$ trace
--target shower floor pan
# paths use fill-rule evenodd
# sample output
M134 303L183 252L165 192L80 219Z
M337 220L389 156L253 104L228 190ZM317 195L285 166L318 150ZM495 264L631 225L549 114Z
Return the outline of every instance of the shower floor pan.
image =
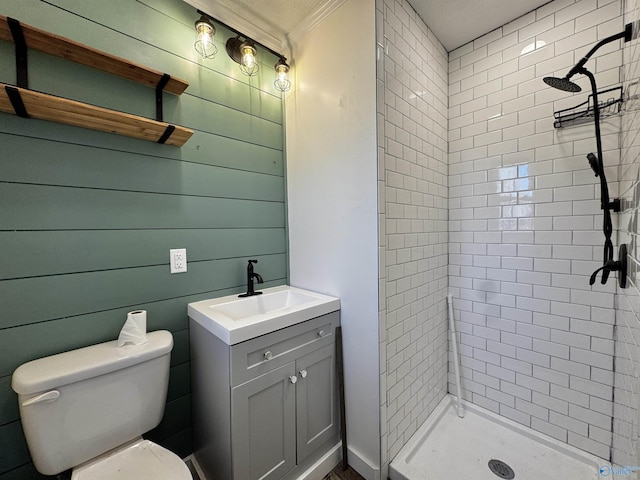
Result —
M465 417L460 419L456 414L455 397L447 395L432 414L411 438L389 465L389 476L390 480L438 480L445 479L468 480L491 480L515 478L515 480L599 480L600 467L605 467L603 474L608 472L609 463L599 458L472 404L463 402ZM498 460L508 465L515 475L511 477L509 469L498 466L498 473L492 472L487 463L492 460Z

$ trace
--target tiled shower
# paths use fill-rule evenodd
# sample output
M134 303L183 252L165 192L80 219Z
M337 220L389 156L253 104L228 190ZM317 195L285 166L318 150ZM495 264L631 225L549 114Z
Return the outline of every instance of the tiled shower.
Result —
M449 54L449 102L450 285L457 299L464 396L474 403L603 458L609 458L613 389L614 280L589 287L588 278L601 262L603 241L598 185L585 157L596 149L593 122L554 129L553 111L583 103L589 90L586 76L579 79L584 92L573 95L550 88L540 80L545 76L563 76L595 42L624 29L620 2L551 2ZM601 49L592 63L599 90L620 84L621 52L617 43ZM620 120L618 116L602 120L604 157L612 196L616 196Z
M614 276L604 285L589 286L589 277L602 263L603 238L599 183L585 157L596 150L593 121L554 129L554 112L586 102L590 89L586 76L574 77L584 90L576 95L552 89L542 82L543 76L563 76L597 41L623 30L625 24L640 18L640 6L636 0L555 0L447 54L406 0L378 0L378 45L387 53L378 66L378 105L381 272L382 466L393 458L446 392L446 354L453 373L451 350L446 348L446 286L442 281L441 259L448 257L448 289L453 295L461 353L463 398L544 434L621 465L637 465L638 403L640 294L636 286L638 213L640 198L638 95L638 41L605 45L587 64L602 90L624 85L623 112L602 120L604 159L611 198L623 197L623 212L613 215L615 255L619 241L629 243L629 287L617 290ZM455 378L449 373L447 390L455 393Z

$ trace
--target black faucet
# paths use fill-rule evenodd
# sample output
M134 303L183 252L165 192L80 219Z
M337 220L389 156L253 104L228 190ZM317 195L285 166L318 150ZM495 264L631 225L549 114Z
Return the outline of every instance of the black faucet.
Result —
M260 274L253 272L253 264L258 262L258 260L249 260L247 268L247 293L239 295L239 297L246 297L263 294L261 291L254 291L254 277L258 284L264 283L263 279Z

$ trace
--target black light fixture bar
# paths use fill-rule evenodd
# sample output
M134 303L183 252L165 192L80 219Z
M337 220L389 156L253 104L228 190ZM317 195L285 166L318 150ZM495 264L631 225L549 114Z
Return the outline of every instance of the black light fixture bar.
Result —
M229 30L236 34L236 35L252 42L256 45L278 57L286 60L286 57L280 53L249 37L245 34L212 16L207 13L202 11L198 9L197 12L201 15L203 15L219 24Z

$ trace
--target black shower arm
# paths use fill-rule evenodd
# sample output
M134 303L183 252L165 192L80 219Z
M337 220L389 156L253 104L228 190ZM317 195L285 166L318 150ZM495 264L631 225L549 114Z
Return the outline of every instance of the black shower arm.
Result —
M638 37L639 32L638 29L640 26L640 21L636 21L631 23L626 24L624 31L606 38L597 43L568 73L566 77L568 79L577 73L581 73L580 71L591 56L602 46L622 38L627 42ZM633 30L635 25L635 31Z

